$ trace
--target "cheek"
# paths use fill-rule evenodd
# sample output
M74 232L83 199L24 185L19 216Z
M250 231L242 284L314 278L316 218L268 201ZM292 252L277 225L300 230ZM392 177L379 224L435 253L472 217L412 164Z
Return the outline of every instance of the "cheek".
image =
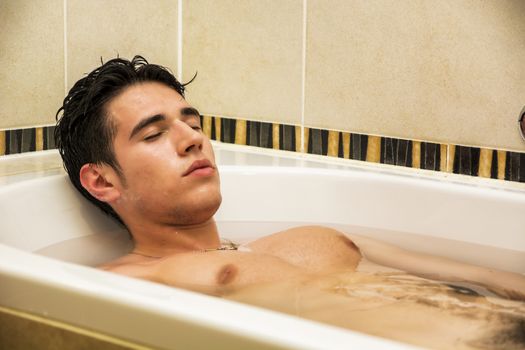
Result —
M215 155L210 141L206 138L204 142L203 143L203 152L215 165Z

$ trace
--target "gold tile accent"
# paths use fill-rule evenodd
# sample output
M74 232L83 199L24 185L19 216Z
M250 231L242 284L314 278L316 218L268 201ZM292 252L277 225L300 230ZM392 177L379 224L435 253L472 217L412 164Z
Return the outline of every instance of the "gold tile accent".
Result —
M419 141L413 141L412 154L412 167L415 168L420 168L421 166L421 161L420 163L421 157L421 142Z
M301 152L301 142L302 138L301 131L301 126L297 126L296 124L295 129L295 146L296 152Z
M219 117L215 117L215 130L216 140L221 141L221 118Z
M246 139L247 121L245 120L236 120L235 137L235 144L244 145L246 145Z
M327 155L337 157L338 155L339 136L339 132L330 130L328 136L328 148Z
M380 161L381 142L381 138L378 136L370 136L369 134L368 139L366 161L370 162L379 163Z
M456 146L451 144L449 145L448 146L447 165L447 172L452 173L454 168L454 162Z
M273 145L273 149L279 149L280 138L279 137L279 124L274 123L273 125L272 123L272 135Z
M308 151L308 145L309 141L310 129L306 127L304 127L304 136L303 143L304 153L307 153Z
M203 116L203 131L206 136L211 139L212 123L212 117L210 116Z
M491 167L492 163L493 151L490 149L481 148L480 151L480 155L478 172L478 176L486 178L490 178L491 176Z
M43 140L43 127L38 127L36 128L35 129L35 149L36 151L40 151L43 150L44 143Z
M440 171L447 171L448 156L447 149L447 145L445 144L440 144Z
M349 159L350 157L350 144L351 140L350 133L343 133L343 155L345 159Z
M497 151L498 159L498 165L497 178L503 180L505 179L505 170L506 158L507 152L505 151Z
M6 131L0 131L0 155L5 155L6 148L5 145L5 139L6 139L5 135Z

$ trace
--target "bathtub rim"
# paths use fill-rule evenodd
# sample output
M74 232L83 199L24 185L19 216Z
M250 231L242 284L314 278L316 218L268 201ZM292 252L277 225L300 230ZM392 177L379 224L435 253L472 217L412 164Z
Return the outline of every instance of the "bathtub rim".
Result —
M512 186L496 186L493 180L479 179L475 179L476 181L456 181L455 178L464 180L465 176L453 174L436 174L436 172L421 170L408 173L398 167L392 166L368 164L358 161L351 161L353 164L344 164L347 169L359 169L368 171L372 173L397 175L401 175L405 178L410 179L416 178L448 183L465 185L469 188L483 190L488 189L500 191L509 191L507 193L522 194L525 190L520 187L516 188ZM23 264L19 266L27 270L16 269L11 272L17 272L24 271L20 275L22 279L36 277L31 272L32 265L25 266L24 264L35 261L45 267L49 267L50 261L54 259L44 257L29 253L26 253L39 258L36 260L32 257L22 254L18 257L22 259ZM371 337L365 334L344 330L345 336L348 336L349 333L356 333L358 337L345 337L345 339L355 341L360 337L363 337L363 343L357 346L361 348L380 348L380 344L384 344L384 341L388 342L387 349L393 348L391 341L380 339L380 343L371 345L368 341ZM348 160L335 159L328 161L325 156L303 155L298 155L292 152L288 152L292 154L292 159L304 160L303 158L309 161L317 157L322 158L320 163L331 164L342 162L348 162ZM0 258L0 271L8 276L10 270L5 270L4 262ZM19 250L0 244L0 256L7 251L5 248L13 249L20 253ZM122 276L114 276L116 277L128 279L132 280L131 284L139 283L152 283L133 279ZM303 344L298 348L307 348L312 343L310 338L307 344ZM278 152L277 156L282 156L283 151L277 151L269 150L269 153ZM492 182L493 186L484 186L483 182ZM342 343L338 342L336 345L335 343L329 348L335 348ZM208 297L195 293L198 297L194 300L200 300L200 297ZM407 348L411 346L406 344L401 344L402 348ZM321 339L322 345L326 345L325 339ZM239 151L239 146L235 145L235 151ZM89 294L91 297L96 298L96 294ZM97 272L104 273L104 271L100 271L88 268ZM272 334L275 330L273 329L267 333ZM509 185L507 181L502 181L505 185ZM0 186L0 191L4 190L4 186ZM93 284L92 287L97 288L98 284ZM179 290L185 293L194 293L192 292ZM332 327L324 325L315 323L324 327ZM174 289L171 287L159 286L165 288ZM278 314L280 316L289 317L291 316ZM56 176L64 176L64 173L62 173ZM247 305L241 305L245 307L253 308ZM252 153L259 153L251 149ZM82 265L70 264L76 266L80 267ZM60 264L69 264L64 262L60 262ZM139 285L136 289L142 289ZM256 329L254 332L261 331ZM30 312L33 310L24 310ZM54 271L53 267L50 271ZM337 339L335 337L329 339ZM297 345L290 345L294 347ZM13 266L9 266L11 269ZM295 341L294 339L289 341ZM0 295L2 295L1 290Z
M153 317L195 323L208 329L228 334L234 332L238 336L247 338L251 341L274 348L307 349L344 349L350 343L364 349L414 349L411 345L369 335L249 305L138 279L38 255L0 244L0 255L8 259L0 259L0 276L7 276L8 284L14 280L30 281L34 289L31 293L37 296L40 289L54 290L70 296L67 303L75 302L76 299L92 302L107 301L123 305L133 312L145 313ZM160 343L149 337L146 330L141 334L122 332L122 325L116 325L111 329L98 327L97 320L78 319L66 305L61 311L45 311L48 300L26 297L21 298L11 297L11 303L0 302L2 306L55 320L120 338L125 341L151 346L169 347L175 339L164 340ZM100 280L109 280L113 281L117 287L104 286L102 294ZM233 313L236 317L224 317L223 309ZM9 295L9 291L0 291L0 297ZM44 276L39 272L43 270L52 273ZM301 334L308 334L308 338L300 337ZM15 261L16 265L5 263ZM199 308L191 308L197 304ZM124 320L126 315L119 317Z
M308 167L314 163L318 166L335 167L342 169L357 169L377 173L386 174L418 179L426 179L470 186L513 191L525 193L525 183L505 180L458 174L450 172L424 169L350 159L290 151L243 145L225 143L211 140L212 147L217 156L217 152L243 153L249 155L261 155L273 159L284 159L297 162L292 167ZM65 172L57 149L53 149L0 156L0 179L29 173L36 174L41 173L45 176L56 175L57 170L61 175ZM40 167L36 169L27 167L20 172L14 173L1 169L8 164L22 160L37 159L41 156L53 157L61 163L57 166L56 162L50 168ZM283 167L277 163L271 166ZM23 178L19 181L27 181L29 178ZM219 157L215 157L219 159L218 165L221 165ZM0 181L0 188L4 185Z

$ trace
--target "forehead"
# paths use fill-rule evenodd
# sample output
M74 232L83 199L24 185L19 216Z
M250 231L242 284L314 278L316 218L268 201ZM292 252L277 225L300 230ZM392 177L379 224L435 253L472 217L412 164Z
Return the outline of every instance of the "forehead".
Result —
M172 88L160 83L154 82L146 82L133 85L126 88L108 103L106 110L108 116L120 132L125 130L119 129L128 129L133 127L141 119L159 114L168 115L172 113L178 113L183 107L189 107L189 105L179 93Z

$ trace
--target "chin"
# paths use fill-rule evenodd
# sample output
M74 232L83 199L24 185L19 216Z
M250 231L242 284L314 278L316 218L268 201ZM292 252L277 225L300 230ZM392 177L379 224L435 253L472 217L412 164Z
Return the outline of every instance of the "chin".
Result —
M203 223L207 221L212 218L219 208L222 201L222 197L219 192L219 194L212 196L208 195L205 199L199 200L191 205L184 206L184 208L180 208L175 209L172 213L172 217L177 224L186 225L191 225Z

